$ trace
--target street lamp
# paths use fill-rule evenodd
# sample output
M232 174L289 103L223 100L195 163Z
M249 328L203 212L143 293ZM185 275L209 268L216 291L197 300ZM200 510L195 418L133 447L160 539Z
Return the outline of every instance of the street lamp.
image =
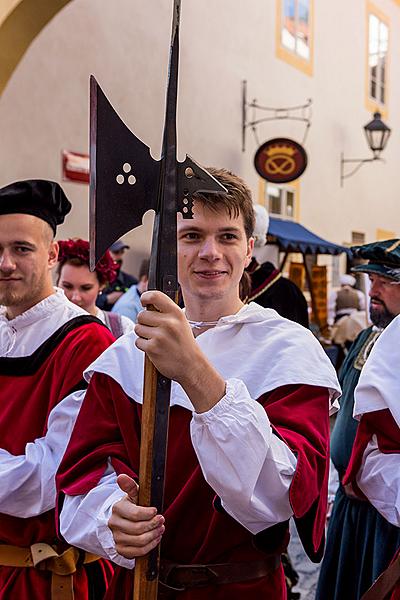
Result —
M368 145L373 154L373 157L368 159L345 159L342 152L341 155L341 172L340 176L341 180L341 187L343 187L343 180L352 176L359 170L364 163L371 162L377 160L381 160L380 155L386 146L392 130L382 121L380 112L375 112L373 120L368 123L364 126L364 129ZM345 174L344 171L344 163L351 163L357 165L349 173Z

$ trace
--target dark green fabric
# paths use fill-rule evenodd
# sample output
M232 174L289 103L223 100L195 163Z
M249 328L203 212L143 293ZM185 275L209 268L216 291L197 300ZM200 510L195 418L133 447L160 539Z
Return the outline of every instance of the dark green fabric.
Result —
M341 485L336 495L328 529L325 553L321 567L316 596L316 600L358 600L373 582L389 564L400 545L400 529L392 525L382 517L370 503L347 498ZM354 367L354 362L372 330L371 326L360 333L352 345L340 372L339 377L343 392L340 402L341 407L337 417L331 440L331 456L341 478L348 465L358 423L353 418L354 393L361 371Z
M400 267L395 268L385 264L370 263L362 265L356 266L351 269L352 272L359 272L369 274L373 274L385 277L392 280L397 282L400 281Z
M351 250L356 258L368 259L370 263L362 265L358 265L350 269L354 272L360 272L377 274L400 282L400 239L391 239L389 240L379 241L359 246L353 246Z
M353 417L354 393L361 371L353 366L355 360L368 337L372 331L372 326L361 332L351 346L340 370L339 375L339 380L342 390L342 397L339 399L340 407L331 437L331 456L334 466L338 470L340 478L343 476L349 462L350 456L356 433L357 426L357 422Z
M367 259L371 262L382 264L390 264L395 267L400 267L400 239L391 239L389 240L379 241L364 245L351 247L354 256L358 258Z
M400 529L393 526L380 515L370 503L349 499L340 487L336 495L334 506L328 529L325 555L321 567L316 596L316 600L359 600L377 577L387 568L400 545Z

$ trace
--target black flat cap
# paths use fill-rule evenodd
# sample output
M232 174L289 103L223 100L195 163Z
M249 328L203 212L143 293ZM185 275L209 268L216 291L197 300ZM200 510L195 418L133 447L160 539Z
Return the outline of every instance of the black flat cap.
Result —
M55 182L46 180L37 179L31 180L17 181L0 189L0 215L9 214L27 214L35 216L47 222L51 227L55 235L57 225L63 223L65 216L71 211L71 205L60 185Z

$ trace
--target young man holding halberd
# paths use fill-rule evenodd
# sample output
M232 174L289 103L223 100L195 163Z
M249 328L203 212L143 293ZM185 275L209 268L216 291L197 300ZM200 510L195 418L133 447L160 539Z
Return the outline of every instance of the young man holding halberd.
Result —
M212 169L211 173L227 188L228 194L195 196L193 220L178 219L178 272L186 309L182 310L163 294L154 290L142 294L143 307L153 304L158 310L140 312L135 334L123 336L85 372L90 384L69 446L60 469L59 484L63 506L60 519L61 532L69 542L112 559L118 566L106 598L130 599L132 591L134 558L147 553L162 540L160 596L179 599L258 600L262 597L286 598L280 555L289 543L288 520L294 515L304 547L314 561L322 556L327 496L329 432L329 409L339 392L335 373L318 342L308 330L256 304L243 305L239 297L239 282L252 256L254 217L250 192L242 180L226 171ZM166 478L164 514L158 516L153 508L137 506L137 492L144 351L162 374L173 380ZM185 590L176 594L172 588Z

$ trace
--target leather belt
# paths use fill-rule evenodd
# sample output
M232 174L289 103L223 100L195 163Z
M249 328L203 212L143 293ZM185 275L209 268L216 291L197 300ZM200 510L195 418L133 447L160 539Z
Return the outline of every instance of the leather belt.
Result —
M385 600L400 582L400 559L398 555L387 569L378 577L372 585L362 597L361 600Z
M188 564L190 565L179 564L163 559L160 564L159 591L159 599L164 599L171 598L178 593L184 591L189 588L195 588L248 581L267 576L274 572L281 563L280 555L272 555L256 561L235 563L203 564Z
M59 555L51 545L44 543L36 543L27 548L9 545L0 545L0 566L5 566L21 568L31 567L36 569L49 571L52 573L51 588L51 600L73 600L74 596L73 589L73 574L77 571L77 566L94 562L100 558L99 556L81 551L74 547L70 547Z

